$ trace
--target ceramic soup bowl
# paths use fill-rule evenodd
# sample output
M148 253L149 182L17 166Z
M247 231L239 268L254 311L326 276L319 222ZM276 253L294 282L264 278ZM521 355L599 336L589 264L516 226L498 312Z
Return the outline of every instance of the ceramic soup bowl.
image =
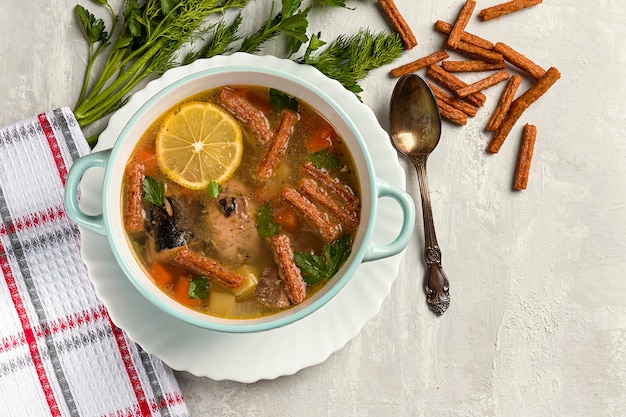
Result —
M117 135L112 148L92 153L81 158L71 167L66 184L65 203L68 215L80 226L105 235L117 262L134 287L149 301L168 314L198 327L225 332L250 332L266 330L286 325L313 313L344 288L360 264L399 254L407 245L412 234L415 218L415 209L412 198L404 191L377 177L364 139L365 135L376 135L380 141L389 141L387 134L377 123L371 110L337 82L326 77L312 67L269 56L259 56L237 53L198 61L188 66L172 69L134 95L129 102L111 117L109 125L101 135L101 140L111 134ZM199 92L227 85L253 85L278 89L305 102L319 112L333 126L349 147L358 172L361 196L361 222L355 235L351 255L334 277L320 290L300 304L269 316L247 319L225 319L204 314L181 305L158 288L134 255L124 228L122 216L122 187L125 168L139 138L156 119L177 103ZM389 198L395 201L403 214L397 235L388 242L375 242L372 238L380 198ZM97 214L84 211L79 203L79 189L82 176L92 168L104 169L102 188L102 206ZM112 129L118 122L121 114L126 122L121 128ZM347 108L358 117L350 117Z

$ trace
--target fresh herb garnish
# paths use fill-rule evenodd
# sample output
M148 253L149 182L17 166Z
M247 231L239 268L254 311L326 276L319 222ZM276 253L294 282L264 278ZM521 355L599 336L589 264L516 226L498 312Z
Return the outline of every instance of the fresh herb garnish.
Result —
M103 20L99 18L97 18L86 9L78 4L75 9L76 16L81 24L84 34L89 42L91 47L95 47L98 42L107 42L108 38L108 34L105 30L105 24Z
M312 285L328 280L335 275L351 254L351 238L348 233L336 241L326 244L322 255L316 255L311 253L301 252L294 252L294 258L296 265L300 268L304 280L307 284Z
M208 278L205 276L197 276L190 281L188 291L188 298L193 299L204 299L208 298L210 294L209 290L210 284Z
M107 0L95 0L108 8L113 22L111 30L107 33L101 20L96 18L82 6L75 6L76 14L83 28L90 45L89 57L81 94L73 112L82 128L87 126L112 112L124 104L127 94L141 81L149 75L159 75L175 65L176 54L183 44L192 40L201 30L201 24L210 14L221 13L230 8L244 8L250 0L149 0L140 2L136 0L126 0L123 14L124 21L121 30L115 30L118 19ZM111 48L97 79L92 80L92 69L97 58L105 48Z
M145 176L143 182L143 199L157 206L160 206L164 204L165 198L164 196L165 192L165 188L164 183L149 176Z
M304 56L291 58L296 62L312 65L328 77L335 79L357 95L363 90L358 84L371 70L392 61L403 52L403 43L398 35L374 34L362 28L355 36L341 35L328 45L319 34L307 37L309 11L314 7L345 7L345 0L314 0L308 8L301 9L303 0L280 0L281 10L274 15L274 1L268 18L257 31L246 36L239 33L243 16L239 14L228 24L223 17L217 24L207 24L207 17L224 13L230 9L244 9L251 0L125 0L122 12L117 14L106 0L92 0L108 10L111 24L108 29L102 19L97 18L83 6L77 5L74 10L89 45L89 53L81 92L73 111L83 130L123 106L133 90L144 78L158 76L178 64L178 55L184 47L190 51L182 61L186 65L198 59L238 51L252 53L259 52L263 44L280 35L287 43L286 55L290 57L308 41ZM99 137L97 133L87 138L89 145L94 147ZM194 49L195 45L209 33L213 35L198 49Z
M320 169L325 169L329 170L337 168L340 166L340 160L332 153L329 150L325 149L320 151L308 154L309 161L316 167Z
M322 0L330 7L346 7L345 4L345 0Z
M207 192L210 198L215 198L220 194L221 190L221 186L216 181L212 180L208 184L207 188Z
M257 215L257 225L256 223L257 230L260 236L265 237L270 237L275 235L279 233L280 228L279 224L273 222L274 219L272 211L271 203L267 202L260 206Z
M338 81L347 89L357 94L363 91L358 82L366 77L371 70L391 62L401 55L403 51L403 42L397 33L387 35L382 33L376 34L363 29L353 36L347 36L341 35L320 52L313 54L327 43L321 40L321 33L312 36L304 56L296 61L314 66L325 75Z
M231 44L241 39L240 33L238 32L243 19L240 13L230 24L227 24L224 19L221 20L210 28L213 34L212 38L207 41L205 45L198 50L191 50L184 58L183 64L189 64L200 58L209 58L226 53L231 51Z
M271 88L270 87L269 93L270 103L272 110L275 114L279 114L283 110L290 110L296 112L298 111L299 103L297 99L288 95L281 91Z
M290 45L290 53L296 52L302 44L308 41L306 33L308 25L307 15L311 8L309 7L302 11L299 10L302 0L282 0L282 9L276 16L272 17L274 10L274 3L273 3L268 20L253 34L244 39L240 49L241 52L258 53L262 44L280 34L285 35Z

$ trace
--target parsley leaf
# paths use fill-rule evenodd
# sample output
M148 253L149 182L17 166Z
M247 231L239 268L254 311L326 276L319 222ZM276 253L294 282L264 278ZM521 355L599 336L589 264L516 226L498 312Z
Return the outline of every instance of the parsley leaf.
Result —
M94 44L98 42L106 42L108 39L108 35L105 29L105 25L103 19L97 18L85 8L79 5L76 5L74 10L78 19L81 24L84 33L90 44Z
M148 201L156 206L160 206L164 204L165 196L164 198L165 188L164 183L149 176L145 176L143 182L143 189L144 193L143 196L144 200Z
M350 255L352 248L350 235L348 233L339 239L326 245L322 256L310 253L302 252L294 252L294 261L301 271L305 282L310 286L329 279L334 276Z
M325 169L329 170L331 169L338 168L341 164L338 158L328 150L326 149L320 151L312 153L308 155L308 159L312 162L314 166L320 169Z
M299 104L298 100L294 97L289 96L283 92L272 88L269 90L270 104L272 109L275 114L279 114L284 109L290 110L294 112L298 111Z
M332 7L345 7L345 0L324 0L327 6Z
M211 198L215 198L219 195L221 191L221 187L216 181L212 180L208 184L207 188L207 192Z
M257 230L260 236L265 237L270 237L278 234L280 228L279 224L273 222L272 206L268 201L259 207L257 218Z
M208 298L210 294L209 289L210 286L208 278L205 276L199 276L192 279L190 282L188 290L188 298L193 299L204 299Z

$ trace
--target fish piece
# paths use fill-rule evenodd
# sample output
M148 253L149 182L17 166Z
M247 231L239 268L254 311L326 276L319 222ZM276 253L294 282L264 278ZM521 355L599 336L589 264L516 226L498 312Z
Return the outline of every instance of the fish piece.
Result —
M186 267L196 273L207 277L216 281L229 288L237 288L244 282L245 278L244 276L228 269L214 260L199 253L191 251L188 247L185 247L176 254L174 261L178 264Z
M266 268L257 285L255 295L256 300L262 305L269 308L277 309L289 307L291 303L287 294L284 283L278 274L278 271L274 268Z
M294 127L299 120L299 115L295 112L288 110L283 110L281 114L280 121L275 134L270 145L267 149L261 160L257 169L257 174L261 179L266 179L271 177L275 168L279 164L280 160L287 150L288 144L294 129Z
M232 179L222 185L221 193L216 198L208 200L204 210L199 219L199 225L194 232L195 236L210 244L221 260L231 264L242 264L256 257L262 252L263 242L257 231L254 216L258 209L248 196L251 195L251 190L239 180Z
M179 202L174 197L166 197L162 206L150 205L148 220L148 230L154 237L157 251L161 251L186 245L191 238L191 234L185 226L186 222Z
M278 268L278 275L284 284L287 295L292 304L300 304L306 297L306 284L304 281L300 270L295 263L293 251L290 245L290 240L288 236L283 234L279 234L269 238L270 245Z
M220 104L223 106L236 118L247 125L252 131L257 139L262 144L266 144L272 139L273 135L269 121L265 114L251 103L244 97L238 94L233 90L228 88L224 88L220 91L219 100Z
M126 172L125 182L126 186L124 209L125 207L125 212L123 216L125 228L129 233L139 232L143 231L145 227L144 225L145 221L143 209L143 185L145 166L139 163L135 162L128 165Z

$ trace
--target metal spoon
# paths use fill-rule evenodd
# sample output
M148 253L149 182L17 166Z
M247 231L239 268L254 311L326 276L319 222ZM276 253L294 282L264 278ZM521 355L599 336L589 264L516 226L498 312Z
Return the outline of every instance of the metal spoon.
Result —
M399 79L394 89L391 100L390 117L391 139L397 151L406 156L412 161L416 169L420 188L425 238L425 257L427 268L427 273L425 283L425 289L428 304L431 310L437 314L443 314L449 306L449 283L441 264L441 252L437 242L433 220L427 177L426 164L428 157L438 144L441 132L441 121L438 106L430 89L423 79L413 74L407 74Z

